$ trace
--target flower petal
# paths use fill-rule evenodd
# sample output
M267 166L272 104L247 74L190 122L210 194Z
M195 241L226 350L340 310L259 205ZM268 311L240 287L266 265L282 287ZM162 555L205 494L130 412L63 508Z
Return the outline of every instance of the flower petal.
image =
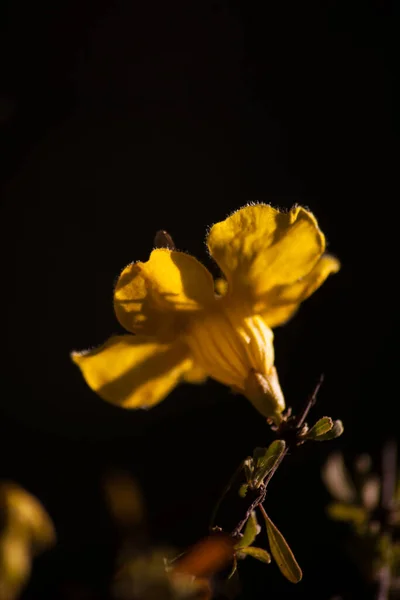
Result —
M191 368L183 374L184 381L189 383L198 384L203 383L208 379L208 375L204 369L193 360L193 364Z
M273 328L283 324L292 317L299 307L300 303L306 299L318 289L329 275L338 272L340 268L340 262L333 256L325 253L320 259L309 274L299 281L290 285L284 286L276 286L260 301L256 307L269 327Z
M185 372L189 372L193 366L187 347L180 341L173 344L161 344L153 340L140 336L125 335L112 337L100 348L84 352L74 352L71 356L73 361L79 366L86 381L91 388L105 400L126 408L148 408L162 401L165 397L182 379Z
M290 284L305 276L311 271L325 249L325 239L317 224L315 217L303 207L295 206L288 212L281 212L266 204L246 206L234 213L224 221L216 224L210 230L207 241L209 251L224 273L228 281L230 293L254 299L279 285Z
M116 285L114 296L114 306L117 317L123 327L129 331L149 335L155 335L159 338L170 339L173 334L179 332L187 314L198 310L215 301L214 286L212 277L208 270L193 257L187 254L167 249L154 249L146 263L139 262L128 265L121 274Z

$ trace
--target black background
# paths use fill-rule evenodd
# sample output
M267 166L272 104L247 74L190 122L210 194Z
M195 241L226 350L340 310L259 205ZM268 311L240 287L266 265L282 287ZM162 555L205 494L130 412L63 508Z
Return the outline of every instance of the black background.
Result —
M299 202L313 210L343 268L305 303L293 321L276 332L276 362L288 404L298 409L323 371L326 377L314 418L327 414L344 420L346 430L342 440L299 450L279 471L269 493L270 513L290 542L306 575L298 587L285 582L274 567L246 563L241 573L247 598L360 598L361 583L342 550L347 528L328 523L323 512L329 499L318 473L330 450L342 447L350 458L359 451L371 451L375 459L382 440L399 432L397 249L398 224L395 138L393 41L396 24L386 1L263 3L185 2L71 1L22 3L10 0L4 4L0 114L2 157L1 240L2 276L1 463L0 476L18 481L42 500L55 521L59 542L56 550L39 558L25 598L105 598L114 555L115 535L102 493L101 478L108 469L125 468L139 480L147 500L153 540L185 547L206 533L214 501L241 459L271 438L261 419L247 401L211 381L205 386L181 386L160 406L148 412L128 412L105 404L89 390L69 358L69 351L98 345L120 330L112 310L112 290L117 275L128 262L147 259L157 229L169 230L178 246L200 258L217 274L203 246L206 228L249 201L271 202L283 208Z

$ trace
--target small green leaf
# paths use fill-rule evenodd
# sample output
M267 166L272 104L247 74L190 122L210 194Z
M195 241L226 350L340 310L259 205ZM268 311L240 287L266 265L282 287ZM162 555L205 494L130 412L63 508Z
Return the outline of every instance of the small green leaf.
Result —
M272 442L268 448L255 448L254 455L255 469L253 479L253 484L255 488L259 488L263 481L268 474L274 467L281 457L286 448L286 444L284 440L277 440Z
M228 577L228 579L231 579L237 570L237 560L236 553L233 558L233 562L232 569Z
M262 461L264 457L267 452L268 448L260 447L256 447L253 452L253 459L256 467L260 467L260 461Z
M235 549L240 550L251 545L254 541L259 532L260 528L258 524L255 511L252 511L251 515L247 521L245 529L242 537L239 542L235 545Z
M261 505L262 513L264 517L266 524L268 538L272 555L278 566L282 574L292 583L298 583L302 578L302 571L295 558L293 553L285 539L281 533L271 520Z
M249 487L247 483L245 483L240 486L239 491L238 493L241 498L245 498L246 494L247 494L248 488Z
M266 550L256 547L253 546L241 549L240 548L240 553L243 554L251 556L256 559L260 561L268 564L271 563L271 556Z
M318 437L314 439L317 441L324 441L331 440L337 438L341 436L344 430L344 428L343 424L341 420L336 420L333 422L333 426L330 431L327 432L318 436Z
M244 460L243 465L244 471L247 483L248 483L252 480L254 471L254 462L252 457L248 457Z
M366 522L368 514L365 508L361 506L352 504L347 504L338 502L330 504L327 508L327 512L331 519L341 521L353 523L355 525L359 526Z
M323 417L316 422L313 427L311 427L304 437L308 440L317 440L320 436L325 434L331 431L334 425L332 419L329 417Z

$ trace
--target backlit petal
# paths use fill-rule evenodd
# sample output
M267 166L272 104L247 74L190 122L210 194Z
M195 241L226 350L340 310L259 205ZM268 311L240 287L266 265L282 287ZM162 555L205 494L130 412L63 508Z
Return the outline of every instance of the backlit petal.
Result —
M218 310L200 315L200 318L193 320L185 334L185 340L190 349L198 369L202 368L207 375L222 383L243 391L250 370L268 374L274 362L273 333L260 316L246 316L234 310L225 310L222 302Z
M305 276L312 270L325 248L325 239L317 224L315 217L303 207L295 206L288 212L282 212L266 204L246 206L234 213L224 221L216 224L210 230L207 241L210 253L222 270L228 281L230 294L254 300L277 286L290 284Z
M73 361L79 366L86 381L93 391L105 400L125 408L148 408L162 401L165 397L182 379L185 373L190 371L193 365L187 347L179 341L173 344L161 344L142 336L125 335L112 337L100 348L81 353L77 352L72 354Z
M146 263L139 262L128 265L121 274L116 285L114 296L114 306L117 317L123 327L129 331L149 335L155 335L162 339L170 339L173 335L178 333L186 320L187 315L215 302L214 287L212 276L206 268L193 257L187 254L167 249L154 249Z
M206 372L201 366L194 362L193 361L193 366L187 371L183 375L185 381L189 383L198 384L203 383L207 380L208 376Z
M340 268L340 263L335 257L325 253L320 259L310 273L300 280L290 285L284 286L277 286L273 289L260 301L256 307L262 315L269 327L275 327L284 324L296 311L301 303L318 289L329 275L337 272Z

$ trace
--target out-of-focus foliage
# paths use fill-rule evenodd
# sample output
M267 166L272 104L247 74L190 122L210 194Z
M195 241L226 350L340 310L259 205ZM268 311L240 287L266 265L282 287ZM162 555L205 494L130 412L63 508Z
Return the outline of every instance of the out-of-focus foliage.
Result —
M351 528L353 534L350 540L348 549L351 556L358 565L366 580L371 581L377 581L384 569L390 573L391 588L396 590L400 583L400 495L396 491L388 501L384 501L385 475L384 471L380 476L372 471L372 459L367 455L361 455L356 459L352 474L346 467L343 455L339 453L333 453L329 458L322 471L322 477L325 484L335 501L328 505L327 510L328 514L332 519L347 523ZM397 490L400 490L400 476L397 481ZM397 477L395 472L392 477Z
M345 465L342 453L334 453L328 459L323 469L322 474L324 482L335 501L329 505L327 509L329 516L333 519L350 523L360 536L371 530L376 530L379 524L374 517L374 511L378 508L380 496L381 483L378 476L370 472L370 465L365 461L358 461L355 470L356 477L352 477Z
M105 483L106 499L120 533L121 540L117 571L113 588L113 596L119 600L209 600L212 596L212 581L215 574L230 564L234 555L234 540L227 535L219 534L212 535L201 540L185 553L179 555L177 550L170 548L161 548L154 545L148 537L146 530L145 507L141 494L136 484L127 474L119 473L108 477Z
M35 555L52 545L55 541L55 531L52 521L39 501L32 495L16 484L11 482L2 482L0 488L0 600L12 600L18 597L30 574L32 561Z

